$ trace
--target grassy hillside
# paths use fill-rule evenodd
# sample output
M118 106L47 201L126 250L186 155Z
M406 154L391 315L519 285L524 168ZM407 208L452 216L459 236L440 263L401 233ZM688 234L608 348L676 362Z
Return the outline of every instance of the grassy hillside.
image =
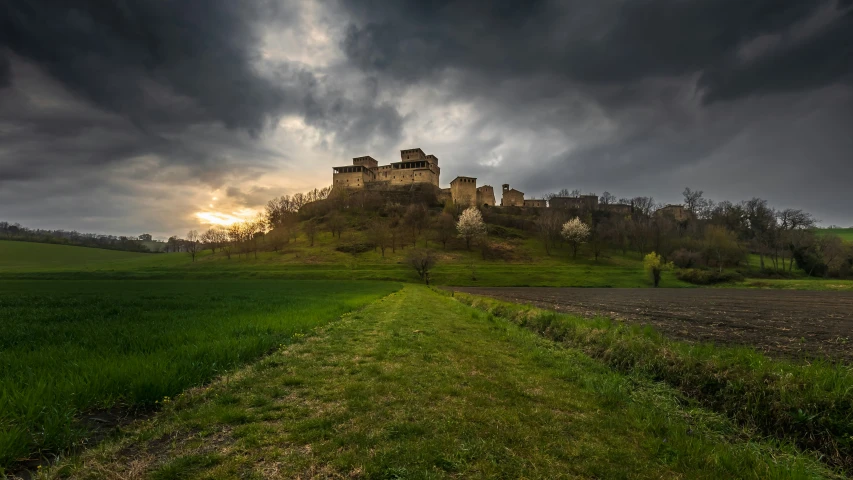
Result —
M824 235L828 234L832 234L836 235L840 237L844 240L849 242L853 242L853 227L849 228L821 229L820 228L817 232Z
M733 425L726 418L703 409L670 388L637 375L616 373L576 349L559 347L533 333L421 287L410 286L315 332L313 336L281 349L258 364L222 379L207 389L196 389L171 401L153 420L138 423L128 434L42 473L42 478L96 478L108 471L113 478L531 478L708 478L839 478L812 457Z
M102 281L0 281L0 318L2 322L0 348L0 477L3 466L44 449L51 453L84 440L93 425L79 422L82 414L108 408L128 409L155 403L255 359L297 335L399 288L398 284L371 282L305 282L233 280L189 281L160 280L124 282Z
M49 269L73 269L108 268L119 265L151 262L154 256L150 254L84 247L27 242L0 240L0 272L17 271L35 271Z
M406 255L412 250L412 244L386 250L384 257L379 250L353 254L340 251L364 242L365 232L350 231L338 238L327 232L318 233L313 246L302 234L278 251L261 251L257 254L232 254L230 259L222 252L203 251L194 263L186 253L156 254L141 254L75 247L20 242L0 241L0 274L10 278L164 278L220 278L224 277L298 279L388 280L414 282L420 281L414 270L405 263ZM426 246L436 250L439 260L433 274L433 283L450 285L643 287L650 285L637 254L624 256L619 252L612 252L598 261L581 257L574 260L568 252L561 251L549 256L537 240L520 236L512 239L493 239L500 258L483 259L480 251L453 244L446 249L434 242L418 241L418 248ZM664 279L662 286L689 286L671 277Z
M0 241L0 277L9 278L101 279L214 278L256 278L330 280L369 280L421 282L414 270L406 264L406 255L413 249L411 244L386 250L384 257L379 249L354 254L367 240L367 232L351 229L337 237L326 231L317 233L313 247L305 235L301 233L274 252L266 239L261 241L258 254L232 254L230 259L221 251L203 251L194 262L187 253L145 254L22 242ZM436 251L439 261L432 274L432 282L439 285L472 286L637 287L650 287L651 283L636 252L606 251L597 262L585 251L574 258L567 248L557 249L548 254L539 240L515 229L502 229L500 235L491 236L492 249L487 258L477 249L467 250L459 239L453 239L445 248L437 242L419 238L418 248L428 247ZM853 280L828 281L802 277L794 281L772 280L750 281L737 285L764 288L827 289L853 289ZM691 287L695 286L678 280L669 272L664 274L660 287Z

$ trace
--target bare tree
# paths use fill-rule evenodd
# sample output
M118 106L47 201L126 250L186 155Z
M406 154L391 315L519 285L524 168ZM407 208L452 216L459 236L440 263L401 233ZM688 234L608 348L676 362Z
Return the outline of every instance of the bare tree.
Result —
M783 249L787 248L790 256L788 271L791 271L794 263L794 252L806 242L806 237L810 235L810 230L816 227L817 222L812 215L801 210L788 208L777 212L777 216L779 227L782 231L778 239L779 247ZM783 257L783 271L785 268Z
M708 251L715 259L719 273L722 273L723 267L726 261L734 255L738 255L740 250L737 244L737 240L733 233L721 226L715 226L711 225L705 231L705 244Z
M317 225L315 219L310 219L303 224L303 230L306 236L309 241L310 246L313 247L317 231Z
M694 216L698 215L700 211L704 210L708 202L709 201L703 198L703 191L699 190L691 190L690 188L686 188L683 192L684 201L684 205L687 210L691 212Z
M423 229L426 225L428 221L428 213L426 207L422 204L410 204L403 218L404 225L408 228L412 238L413 246L416 246L417 240Z
M544 209L536 220L535 223L537 234L543 242L547 255L551 255L552 248L561 240L561 229L566 220L566 215L561 211L553 209Z
M826 235L819 238L818 243L819 255L826 267L824 271L824 277L828 276L830 271L839 267L845 259L846 248L842 239L836 235ZM808 274L811 275L813 273L814 267Z
M268 233L267 236L270 245L273 249L273 251L278 252L289 240L289 232L285 228L279 227L281 228L275 228Z
M634 197L631 201L635 215L644 216L650 216L656 209L656 205L652 197Z
M444 212L436 218L435 223L436 240L441 243L443 248L446 249L446 244L456 235L456 222L451 213Z
M190 230L187 234L187 241L186 245L187 251L191 256L193 263L196 259L196 257L201 248L200 237L198 231L194 230Z
M231 252L236 252L239 258L242 239L242 231L240 223L234 223L228 226L227 231L228 240L226 241L227 248L223 247L226 252L227 259L231 259Z
M431 250L425 249L412 249L408 254L406 258L406 262L415 269L421 279L429 286L430 274L432 269L437 262L437 258Z
M588 243L595 259L596 263L599 259L609 238L609 224L598 221L590 221L590 234L588 239Z
M211 249L211 253L214 255L218 246L215 239L215 232L214 228L210 228L202 234L200 238L201 242L209 248Z
M603 205L609 205L617 203L617 199L616 196L606 191L600 196L599 201L599 203Z
M380 219L375 219L368 226L368 237L373 244L381 250L382 257L384 258L386 249L391 245L391 229L387 222Z
M748 240L752 243L753 249L759 253L760 266L762 270L765 268L765 256L768 252L770 243L777 227L775 211L767 205L767 201L759 198L752 198L751 200L742 202L742 207L745 215L746 223L748 230Z
M334 237L336 234L339 240L346 225L346 219L340 213L336 211L332 211L327 217L326 222L328 228L333 237Z

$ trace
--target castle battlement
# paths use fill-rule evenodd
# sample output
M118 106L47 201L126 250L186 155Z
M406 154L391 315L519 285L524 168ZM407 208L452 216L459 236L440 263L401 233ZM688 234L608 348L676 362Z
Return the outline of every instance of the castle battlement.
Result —
M427 155L419 148L401 150L401 161L383 165L379 165L377 160L370 156L356 157L352 159L352 165L333 167L333 188L363 189L367 183L382 182L390 186L404 186L423 183L431 184L438 188L439 182L440 170L437 157L433 155Z

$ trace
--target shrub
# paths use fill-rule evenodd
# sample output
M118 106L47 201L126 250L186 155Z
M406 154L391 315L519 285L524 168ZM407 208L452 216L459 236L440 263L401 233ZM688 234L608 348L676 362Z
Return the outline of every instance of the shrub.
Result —
M526 237L518 233L513 231L506 227L499 225L487 225L488 233L490 237L505 239L522 239Z
M420 278L424 280L425 284L429 285L430 274L432 269L437 262L437 258L432 250L424 249L412 249L406 257L406 262L413 268L416 270Z
M698 252L681 248L671 255L672 262L676 267L684 269L694 268L702 265L702 255Z
M721 283L739 282L744 280L744 276L737 272L722 272L708 270L692 269L681 269L676 271L675 275L679 280L698 285L709 285Z
M340 252L352 254L364 253L375 249L375 245L371 243L354 243L352 244L344 244L337 247L336 246L336 250Z
M665 263L660 255L654 252L652 252L644 257L644 268L650 275L653 281L654 287L658 287L663 271L673 269L672 263Z

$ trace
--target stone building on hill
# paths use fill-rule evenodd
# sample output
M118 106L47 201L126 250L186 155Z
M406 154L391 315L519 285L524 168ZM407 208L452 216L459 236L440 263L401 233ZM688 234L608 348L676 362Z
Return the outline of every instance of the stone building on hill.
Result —
M525 199L523 202L524 207L537 208L547 208L547 201L543 199Z
M470 177L459 176L451 182L450 193L450 197L455 204L462 206L495 206L495 201L494 190L490 185L486 185L479 187L476 186L476 178Z
M407 190L415 188L422 190L431 188L435 190L434 196L440 201L449 200L461 205L494 206L496 202L493 188L488 185L477 187L476 178L460 176L452 181L450 188L439 189L440 171L437 156L425 154L420 148L401 150L401 161L381 166L378 161L370 156L354 157L351 165L333 167L333 188L351 191L366 190L377 192L384 192L391 195L403 188Z
M397 187L423 183L434 185L437 189L439 185L440 170L437 157L433 155L426 155L420 148L401 150L401 161L392 163L388 165L379 165L378 161L369 156L357 157L353 159L352 165L333 167L333 188L360 189L371 183L382 183L390 187Z
M509 184L502 184L502 193L501 206L513 206L524 207L524 193L515 189L511 189Z
M492 207L496 205L496 199L492 185L484 185L477 188L477 206L488 206Z
M553 208L592 211L597 209L598 205L598 197L595 195L583 195L576 197L552 197L549 201L549 206Z
M381 196L387 201L423 201L437 203L449 201L461 206L493 206L497 204L493 187L489 185L477 186L477 177L458 176L451 182L449 188L440 189L440 170L437 156L426 153L419 148L400 150L400 161L381 166L372 156L354 157L351 165L333 167L333 190L360 191L362 196ZM630 215L635 210L631 204L600 204L596 195L583 195L576 197L553 197L549 200L539 199L525 199L523 192L510 188L510 184L502 184L501 207L554 208L590 212L598 210L610 212L617 215ZM680 205L669 205L657 211L659 215L669 215L681 222L690 218L690 212Z
M669 216L673 218L678 222L682 222L691 218L691 213L683 205L675 204L671 204L663 207L657 210L655 214L659 216Z
M612 214L625 216L630 215L633 211L633 207L631 204L619 203L613 203L609 204L599 204L599 208L604 211L612 213Z
M451 198L455 204L463 206L471 206L477 204L477 198L476 178L461 176L457 176L450 184Z

